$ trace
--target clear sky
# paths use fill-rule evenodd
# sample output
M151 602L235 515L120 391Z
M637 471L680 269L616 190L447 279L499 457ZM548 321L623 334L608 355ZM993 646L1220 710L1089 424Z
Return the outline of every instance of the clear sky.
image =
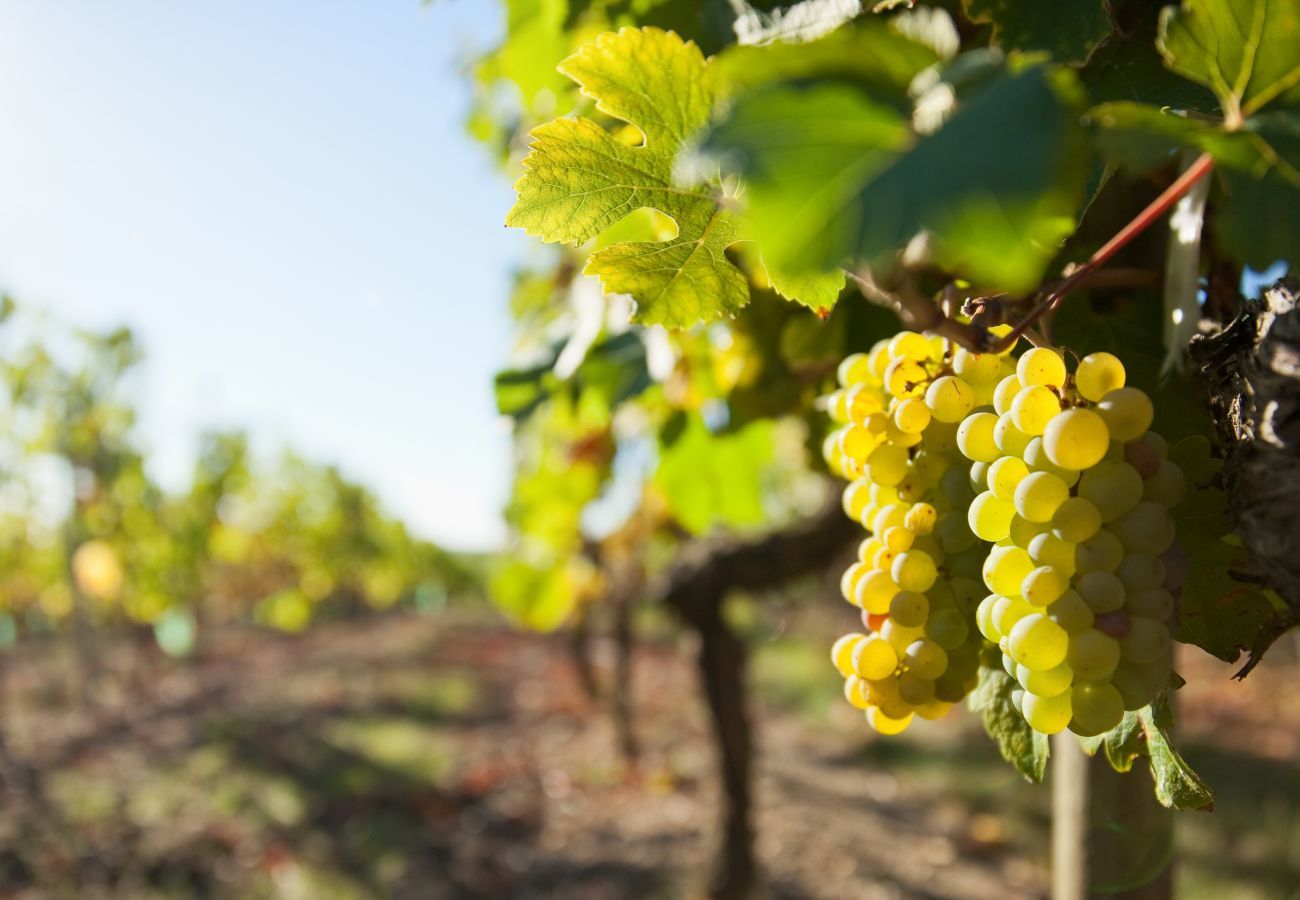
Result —
M461 70L474 51L491 46L502 28L499 3L482 0L221 0L0 0L0 289L73 323L91 326L130 324L142 338L148 357L139 390L145 439L164 484L182 484L193 461L196 435L207 426L246 426L263 449L287 444L368 484L418 531L455 548L483 548L503 535L499 513L508 485L508 435L493 413L490 376L509 351L505 303L510 266L525 255L528 240L501 227L512 197L508 181L462 130L470 91Z

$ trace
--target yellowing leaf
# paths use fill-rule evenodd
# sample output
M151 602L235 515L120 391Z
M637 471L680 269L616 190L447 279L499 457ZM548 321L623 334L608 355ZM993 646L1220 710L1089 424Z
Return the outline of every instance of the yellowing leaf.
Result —
M715 80L699 48L672 33L646 27L604 34L561 64L561 71L575 80L602 112L635 126L644 137L641 146L629 146L589 119L560 119L534 129L532 149L524 161L525 173L516 185L519 197L506 222L546 241L581 242L589 241L639 208L652 208L672 218L678 233L669 240L624 242L598 250L589 259L587 271L600 277L605 290L630 294L637 302L637 321L680 328L736 312L749 301L748 281L724 253L740 237L738 220L705 187L682 188L673 181L673 160L683 143L707 122L718 94Z

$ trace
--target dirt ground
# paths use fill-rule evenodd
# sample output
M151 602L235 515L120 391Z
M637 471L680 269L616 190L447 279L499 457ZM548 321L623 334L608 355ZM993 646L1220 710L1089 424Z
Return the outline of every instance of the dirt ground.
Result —
M634 767L623 761L609 717L582 692L562 639L519 634L480 613L434 617L401 614L321 626L295 637L237 628L215 632L196 661L169 661L144 641L111 640L88 686L94 713L68 699L78 693L69 648L56 644L23 648L4 658L0 897L108 897L680 898L698 896L711 855L719 804L704 711L696 693L689 644L667 634L637 650L633 695L642 754ZM836 693L820 636L791 631L778 639L756 635L752 669L759 743L758 848L771 898L1031 898L1046 892L1048 789L1020 781L964 713L897 739L875 739ZM1300 898L1300 697L1290 688L1300 671L1288 646L1241 685L1228 683L1231 668L1190 654L1179 666L1193 686L1184 691L1182 741L1188 758L1219 792L1217 812L1179 816L1179 897ZM596 643L597 668L608 676L611 648Z

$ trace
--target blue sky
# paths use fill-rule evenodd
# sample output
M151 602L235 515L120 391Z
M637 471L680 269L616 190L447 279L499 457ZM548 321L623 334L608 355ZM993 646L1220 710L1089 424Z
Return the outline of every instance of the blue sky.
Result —
M490 378L510 349L505 304L510 266L526 254L527 239L501 227L512 197L507 179L462 131L470 90L460 71L476 50L491 46L502 27L498 3L481 0L368 0L191 2L187 0L0 0L0 289L78 325L130 324L149 353L137 392L156 474L168 485L184 483L200 429L212 426L246 426L265 450L289 444L362 480L420 532L456 548L487 548L504 534L499 515L508 484L508 434L493 413Z

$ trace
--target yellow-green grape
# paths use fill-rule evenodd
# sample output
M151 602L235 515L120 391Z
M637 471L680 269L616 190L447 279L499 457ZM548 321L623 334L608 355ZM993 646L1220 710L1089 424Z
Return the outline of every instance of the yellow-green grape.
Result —
M1015 397L1022 390L1023 386L1016 374L1009 374L1000 380L994 392L993 402L995 411L999 415L1009 414Z
M900 551L892 549L887 546L882 546L881 548L870 561L873 568L888 571L892 566L893 561Z
M885 372L891 360L888 347L889 339L882 339L873 344L868 356L871 379L878 383L883 381Z
M1081 576L1073 587L1093 612L1098 614L1114 611L1123 607L1126 597L1126 591L1120 579L1109 571L1090 571Z
M972 385L996 383L1001 373L1001 357L994 354L979 354L973 353L963 348L958 348L954 354L953 367L956 374Z
M944 376L935 380L926 391L925 401L935 418L942 422L951 423L961 422L974 406L974 391L965 380L955 376Z
M849 655L849 663L852 671L863 678L873 681L887 678L897 669L900 661L898 653L888 641L876 635L872 635L860 640L853 645Z
M866 422L870 416L883 410L883 405L877 389L867 384L858 384L844 391L847 418L851 421L860 424Z
M880 508L877 514L873 519L869 529L875 534L883 537L884 532L893 527L903 525L909 508L906 504L898 503L893 503Z
M955 608L936 609L930 616L924 625L925 635L947 651L953 650L965 643L969 636L969 628L966 617Z
M1159 503L1144 500L1113 522L1110 527L1128 552L1149 554L1155 556L1161 554L1171 546L1175 538L1175 524L1167 508Z
M1123 442L1134 440L1142 436L1149 428L1152 422L1154 413L1152 402L1148 396L1138 388L1124 387L1112 391L1105 395L1098 404L1097 411L1105 422L1113 439Z
M1104 460L1083 474L1078 485L1078 495L1089 501L1097 508L1103 522L1113 521L1137 505L1142 496L1142 479L1133 467L1124 462L1116 460Z
M941 676L948 666L948 659L946 651L934 641L924 638L912 642L905 651L903 662L905 670L919 677L932 680Z
M1117 569L1124 556L1124 549L1118 538L1110 531L1102 529L1095 535L1077 546L1075 560L1077 573L1086 573L1094 571L1113 572Z
M867 537L859 544L858 555L859 562L866 564L870 564L876 555L883 547L883 543L878 537Z
M846 678L854 674L853 653L858 643L867 639L867 635L860 633L850 633L842 636L834 643L831 652L831 659L833 664L842 677Z
M1033 570L1034 566L1029 554L1022 548L1013 546L1007 547L991 547L982 567L982 573L985 585L992 591L998 594L1010 597L1020 596L1021 585L1027 575Z
M904 432L899 428L891 417L886 424L885 439L890 443L900 447L909 448L918 445L922 439L921 433Z
M1050 523L1056 511L1069 497L1069 488L1065 482L1051 472L1031 472L1018 483L1014 495L1014 502L1017 513L1032 523Z
M1043 434L1043 447L1050 461L1061 468L1075 470L1088 469L1103 459L1109 446L1110 436L1106 424L1100 415L1090 410L1079 408L1062 411L1049 421Z
M865 573L855 585L855 590L849 601L872 614L877 615L887 613L893 598L899 589L887 570L873 569Z
M937 720L946 716L955 704L945 701L936 698L918 706L915 711L915 715L927 720Z
M993 431L994 442L1001 452L1009 456L1022 456L1030 441L1031 437L1016 427L1010 413L999 415Z
M822 457L828 468L833 474L841 474L841 468L843 460L843 454L840 443L842 429L838 429L826 435L822 444Z
M1121 581L1128 592L1151 590L1163 587L1167 573L1166 565L1162 559L1156 556L1142 553L1132 553L1125 556L1115 571L1116 575Z
M1003 636L994 623L994 612L998 601L1003 598L996 594L990 594L981 601L976 609L976 624L979 631L987 640L997 643Z
M912 467L924 483L931 487L937 484L942 476L952 464L952 460L944 455L923 447L912 457Z
M889 366L885 374L884 384L887 391L895 397L917 396L923 393L924 386L928 381L928 375L925 369L915 361L903 358L896 358Z
M874 501L867 504L863 509L858 519L859 523L868 531L872 531L871 524L877 515L882 507L878 505Z
M1031 436L1041 435L1053 417L1061 412L1060 400L1050 388L1040 385L1026 386L1016 394L1011 404L1010 413L1013 423L1024 433Z
M919 434L926 430L926 425L930 424L930 409L923 400L916 397L909 397L898 403L893 412L893 425L904 434Z
M970 470L970 484L973 490L982 491L987 490L987 473L991 463L977 461L972 464Z
M901 718L893 718L888 716L878 707L869 707L865 713L868 724L878 733L885 736L891 736L899 734L906 730L914 716L910 713Z
M899 499L896 487L892 486L884 485L874 482L870 482L871 486L870 491L871 502L880 507L886 506L898 503Z
M1147 618L1138 617L1130 619L1129 630L1120 640L1121 655L1123 659L1138 663L1149 663L1169 658L1172 648L1169 631L1162 622Z
M849 425L840 432L839 447L844 456L852 459L861 460L866 459L878 445L879 439L864 427L857 425Z
M849 675L846 679L844 689L845 698L851 705L860 710L866 710L869 705L869 689L866 681L856 675Z
M837 380L842 387L848 387L866 381L870 376L870 361L866 353L853 353L843 359L837 369Z
M1118 358L1109 353L1097 352L1088 355L1081 360L1075 374L1075 383L1079 395L1085 399L1094 402L1101 400L1105 395L1124 386L1126 376L1124 367Z
M886 619L880 631L880 636L889 642L901 656L909 645L924 636L924 628L904 626L891 619Z
M1160 504L1168 508L1176 507L1185 494L1185 477L1180 467L1166 459L1160 461L1156 472L1144 481L1143 498Z
M1073 718L1069 726L1074 733L1086 737L1101 734L1117 726L1123 718L1124 710L1123 700L1119 692L1111 683L1086 683L1076 685L1070 693Z
M1052 566L1047 565L1037 567L1028 573L1021 582L1020 593L1028 602L1037 607L1046 607L1060 598L1069 587L1069 575Z
M888 350L890 357L896 359L901 357L923 363L931 358L933 351L933 346L920 332L901 331L888 341Z
M906 449L890 444L881 444L866 458L867 476L881 485L895 486L900 482L907 472L909 456Z
M1050 532L1042 532L1031 539L1027 546L1030 556L1037 565L1050 565L1071 576L1076 572L1077 544L1063 540Z
M936 453L947 454L956 451L956 434L959 423L950 423L940 422L932 420L924 435L925 446Z
M1033 470L1050 472L1060 478L1069 486L1075 485L1080 479L1081 475L1080 471L1064 469L1056 465L1049 459L1043 446L1043 438L1035 435L1026 446L1022 457L1028 466Z
M885 679L869 682L869 701L872 705L880 708L883 713L891 718L902 718L908 716L912 710L912 706L901 699L898 689L898 675L891 675Z
M935 690L934 680L924 678L911 672L905 671L899 676L899 694L904 701L913 706L918 706L933 699Z
M1126 598L1125 609L1131 616L1155 620L1161 622L1166 621L1174 612L1174 600L1171 592L1164 588L1130 589L1126 588Z
M899 554L895 559L892 566L892 577L902 590L924 592L933 585L937 577L937 567L932 557L923 551L911 550Z
M1001 454L994 439L993 433L998 418L990 412L979 412L965 418L957 430L957 445L962 454L972 461L990 463L1000 458Z
M890 603L889 614L890 619L905 627L921 627L925 625L930 612L929 602L923 593L904 590L895 595Z
M842 423L847 423L849 419L846 390L836 390L829 395L826 399L827 409L828 414L835 422Z
M1075 672L1076 680L1081 682L1102 680L1108 678L1118 665L1120 658L1120 647L1115 639L1099 631L1095 627L1073 635L1070 644L1067 657L1070 666Z
M999 499L990 491L984 491L972 501L968 511L968 523L972 532L980 539L989 542L997 542L1008 536L1012 517L1016 513L1013 505Z
M975 545L978 539L970 529L965 517L952 513L944 516L936 526L934 534L942 550L948 554L957 554L970 549Z
M1036 536L1047 531L1047 526L1043 523L1037 523L1029 521L1017 513L1012 517L1007 540L1019 547L1028 548Z
M1041 696L1031 693L1026 693L1022 711L1026 721L1035 731L1049 735L1061 732L1070 724L1072 717L1071 692L1067 691L1050 697Z
M992 609L992 625L1002 636L1009 636L1017 623L1027 615L1041 612L1022 598L999 595Z
M929 503L922 502L914 505L907 513L904 520L905 526L917 535L926 535L931 534L937 521L938 515L935 507Z
M1040 385L1054 387L1060 387L1065 383L1066 369L1062 355L1048 348L1036 347L1025 352L1018 361L1016 372L1021 384L1027 387Z
M1069 589L1058 600L1048 606L1046 611L1049 618L1071 635L1081 634L1092 628L1095 621L1095 615L1075 590Z
M998 499L1010 503L1014 502L1016 488L1029 473L1028 468L1023 461L1013 456L1003 456L991 464L987 474L988 487ZM851 514L852 519L857 516Z
M1051 669L1036 671L1017 665L1017 680L1028 693L1041 697L1049 697L1058 696L1068 690L1073 683L1074 673L1065 661Z
M1054 668L1065 660L1070 643L1070 638L1067 632L1048 617L1044 612L1038 611L1025 616L1017 622L1008 636L1010 653L1017 663L1035 671L1042 671Z
M844 511L849 518L858 521L863 509L871 500L870 490L871 486L869 482L864 479L857 479L847 485L842 494L842 506Z
M881 535L885 547L896 552L901 552L911 547L916 535L909 529L904 526L891 526Z
M882 411L876 411L868 415L861 424L862 427L875 437L877 441L884 439L888 431L890 423L889 417Z
M1052 533L1062 540L1077 544L1090 538L1097 533L1101 526L1101 514L1089 500L1081 497L1069 497L1057 509L1052 518Z
M857 563L848 567L841 577L841 591L845 600L851 603L855 603L854 597L859 581L870 571L869 567L861 563Z

